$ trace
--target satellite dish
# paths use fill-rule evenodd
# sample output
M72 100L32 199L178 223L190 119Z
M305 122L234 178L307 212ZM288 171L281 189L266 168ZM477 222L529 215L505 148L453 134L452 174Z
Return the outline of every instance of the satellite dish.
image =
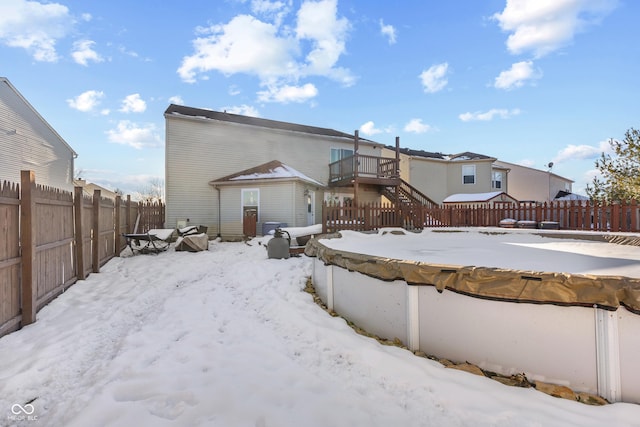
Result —
M553 162L549 162L547 166L549 167L547 168L552 168L554 164Z

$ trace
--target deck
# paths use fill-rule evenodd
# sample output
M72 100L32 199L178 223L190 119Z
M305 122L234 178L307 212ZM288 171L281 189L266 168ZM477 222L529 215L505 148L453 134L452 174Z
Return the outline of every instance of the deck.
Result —
M399 185L400 181L399 172L399 160L395 158L388 158L375 156L355 154L355 155L344 158L329 165L330 170L329 181L329 186L351 186L356 180L360 183L365 184L371 184L385 186L392 186Z

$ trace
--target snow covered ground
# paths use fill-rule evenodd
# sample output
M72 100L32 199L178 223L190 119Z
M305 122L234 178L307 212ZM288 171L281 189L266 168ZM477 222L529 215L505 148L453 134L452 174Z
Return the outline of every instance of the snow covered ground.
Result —
M76 284L38 313L36 323L0 339L0 425L34 426L255 426L259 427L294 426L640 426L640 405L619 403L596 407L556 398L531 389L509 387L485 378L446 368L436 362L415 356L403 349L381 345L377 341L358 335L340 318L334 318L318 307L303 289L312 264L306 256L284 260L267 260L265 248L255 239L248 244L211 242L209 251L196 253L168 251L157 255L139 255L113 259L98 273Z

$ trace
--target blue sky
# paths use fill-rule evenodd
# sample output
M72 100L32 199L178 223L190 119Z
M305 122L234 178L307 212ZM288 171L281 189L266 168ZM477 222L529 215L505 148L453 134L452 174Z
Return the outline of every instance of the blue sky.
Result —
M351 132L358 129L361 136L392 146L399 135L401 146L449 154L471 151L544 170L553 161L553 172L574 180L574 192L582 193L595 172L594 162L609 146L609 138L623 139L626 129L639 127L640 33L640 2L633 0L411 0L394 2L362 0L276 1L256 0L195 0L185 3L150 1L50 1L0 0L0 71L78 153L76 167L87 180L133 194L164 178L164 111L171 102Z

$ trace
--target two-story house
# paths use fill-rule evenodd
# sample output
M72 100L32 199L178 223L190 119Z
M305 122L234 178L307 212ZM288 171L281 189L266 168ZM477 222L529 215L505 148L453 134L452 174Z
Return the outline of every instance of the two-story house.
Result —
M206 225L210 236L220 236L225 239L235 239L252 233L244 228L253 221L257 224L254 233L261 234L264 224L274 222L296 227L314 224L320 218L323 201L346 202L355 201L359 203L379 201L383 189L399 184L396 157L385 159L381 156L384 145L335 130L176 105L171 104L165 112L166 134L166 226Z
M0 180L6 180L12 182L20 182L20 170L31 170L35 172L36 181L41 184L69 191L73 191L74 160L77 156L76 152L64 140L6 78L0 76L0 153Z
M321 222L322 202L360 205L371 202L388 202L410 209L417 204L433 207L451 200L473 200L464 195L481 194L494 200L516 202L517 198L511 194L510 176L515 165L498 162L495 157L468 152L451 155L399 148L398 137L394 148L368 139L360 139L356 130L353 135L330 129L271 120L171 104L165 112L166 134L166 227L203 225L208 227L209 235L232 240L247 235L262 234L266 224L285 224L291 227L301 227Z
M495 163L497 158L475 153L466 152L453 155L401 148L400 153L400 177L426 195L437 204L441 204L449 197L456 195L488 193L509 193L508 178L509 168ZM389 146L383 150L383 155L389 156L394 152Z

